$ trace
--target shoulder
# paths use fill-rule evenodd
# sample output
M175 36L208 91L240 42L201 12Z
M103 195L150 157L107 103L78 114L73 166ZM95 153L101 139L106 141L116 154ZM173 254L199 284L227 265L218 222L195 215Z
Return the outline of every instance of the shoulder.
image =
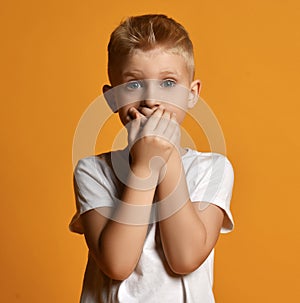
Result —
M225 155L219 153L207 152L201 152L192 149L188 149L187 153L182 157L183 164L186 170L186 171L193 170L197 170L198 173L207 174L216 173L228 176L233 178L234 174L233 166L229 160Z
M234 225L232 215L230 209L230 204L234 182L234 173L232 165L228 158L224 155L217 153L212 153L208 152L204 153L192 150L190 153L188 164L185 168L187 181L190 191L191 201L212 203L224 210L226 214L221 231L222 233L231 231Z
M79 178L84 175L88 175L92 176L99 173L99 171L105 170L109 165L110 153L101 153L103 154L94 155L86 157L83 158L78 161L74 169L74 176L75 178Z

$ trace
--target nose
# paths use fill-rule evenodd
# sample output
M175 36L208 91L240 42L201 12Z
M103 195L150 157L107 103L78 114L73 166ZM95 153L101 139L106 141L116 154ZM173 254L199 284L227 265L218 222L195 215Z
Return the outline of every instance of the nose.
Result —
M145 86L142 98L142 106L148 107L149 108L153 108L158 107L161 103L159 96L159 93L156 86L156 81L151 81L149 80Z
M145 107L152 108L158 107L159 106L161 102L159 102L159 101L155 99L145 98L145 100L142 100L141 105Z

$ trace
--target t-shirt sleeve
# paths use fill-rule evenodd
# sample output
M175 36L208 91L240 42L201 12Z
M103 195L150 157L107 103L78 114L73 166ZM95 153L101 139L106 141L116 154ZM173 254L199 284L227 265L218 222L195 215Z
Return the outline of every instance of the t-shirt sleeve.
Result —
M195 193L191 199L198 201L209 203L216 205L224 210L225 214L223 224L221 229L221 233L228 233L233 229L234 225L233 217L230 208L230 206L234 181L234 173L233 168L229 160L224 156L220 154L212 154L209 167L205 175L200 178Z
M108 182L111 177L111 170L104 162L94 157L90 157L79 160L75 168L74 173L73 181L76 204L76 212L71 221L69 227L71 231L82 234L83 233L83 229L80 218L81 214L93 209L101 207L114 207L114 196L115 190L112 185L113 182Z

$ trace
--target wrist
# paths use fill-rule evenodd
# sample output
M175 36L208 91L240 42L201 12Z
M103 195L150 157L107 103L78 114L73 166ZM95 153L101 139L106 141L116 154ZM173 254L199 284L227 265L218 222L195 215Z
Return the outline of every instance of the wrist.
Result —
M142 165L134 163L131 163L130 167L130 171L127 180L126 185L131 188L138 190L145 191L153 189L157 186L159 177L159 171L154 170L148 165Z
M143 178L147 178L152 174L154 174L154 176L159 176L160 172L165 165L166 165L166 161L161 157L157 156L153 156L152 158L146 159L135 159L131 157L130 160L130 167L132 172L137 176Z

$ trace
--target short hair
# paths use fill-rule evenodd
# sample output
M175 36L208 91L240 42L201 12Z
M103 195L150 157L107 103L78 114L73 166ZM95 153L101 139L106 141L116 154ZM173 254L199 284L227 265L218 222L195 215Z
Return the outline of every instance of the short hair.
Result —
M131 55L138 49L144 51L151 50L157 47L161 47L173 53L181 55L186 62L188 71L189 71L193 79L194 73L194 61L193 46L188 33L183 26L171 18L161 14L146 14L148 15L135 16L129 17L124 21L112 32L108 46L108 75L111 82L112 80L112 75L118 63L120 57Z

